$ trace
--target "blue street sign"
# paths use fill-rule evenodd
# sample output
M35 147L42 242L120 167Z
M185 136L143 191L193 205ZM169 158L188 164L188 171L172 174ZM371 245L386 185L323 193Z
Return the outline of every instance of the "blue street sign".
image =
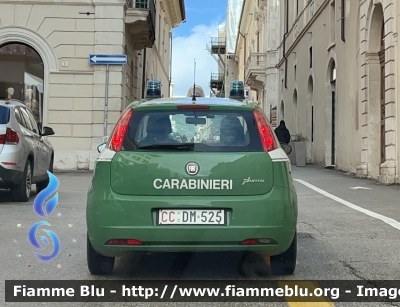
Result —
M127 56L125 55L114 55L94 54L90 54L89 57L89 63L95 65L116 65L127 64Z

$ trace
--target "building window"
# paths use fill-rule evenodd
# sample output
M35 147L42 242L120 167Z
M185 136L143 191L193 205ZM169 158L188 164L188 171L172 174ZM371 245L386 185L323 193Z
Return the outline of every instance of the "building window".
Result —
M297 65L294 65L294 80L296 83L297 79Z
M298 98L297 91L295 88L293 95L293 116L294 126L295 134L298 134Z
M334 43L335 41L335 26L336 22L335 20L336 16L335 11L335 1L332 1L330 7L330 33L331 43Z
M345 8L345 1L343 0L341 0L341 38L344 43L345 41L345 16L346 15Z
M289 19L288 21L289 10L287 0L284 6L285 9L284 28L286 34L288 31L289 25L288 27Z
M296 18L299 14L299 0L296 0Z
M299 34L299 29L298 22L297 22L294 27L293 33L294 37L295 40L298 36Z
M36 120L40 125L43 121L43 100L44 68L42 60L38 53L34 49L27 45L16 42L0 46L0 99L16 99L22 101L32 112Z
M164 64L164 55L166 51L165 48L165 28L163 31L163 35L162 50L162 60Z
M313 53L312 48L311 46L309 49L309 67L312 68L313 57Z
M161 28L161 15L159 15L158 31L158 51L160 55L161 53L160 48L160 44Z
M315 2L316 1L312 0L309 5L310 5L310 19L314 16L315 12Z

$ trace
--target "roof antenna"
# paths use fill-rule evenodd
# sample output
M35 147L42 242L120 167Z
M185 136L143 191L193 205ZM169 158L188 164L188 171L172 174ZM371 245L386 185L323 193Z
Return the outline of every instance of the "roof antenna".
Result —
M196 71L196 59L194 59L194 80L193 93L192 102L196 102L196 87L195 83Z

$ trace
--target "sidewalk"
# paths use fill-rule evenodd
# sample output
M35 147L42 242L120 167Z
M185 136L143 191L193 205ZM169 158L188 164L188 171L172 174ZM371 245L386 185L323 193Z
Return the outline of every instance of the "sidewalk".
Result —
M64 174L71 173L77 174L82 173L93 173L93 170L60 170L54 169L53 173L55 174L60 173Z
M301 179L325 191L363 208L400 221L400 185L395 185L388 186L373 180L362 178L358 178L353 174L348 174L340 171L324 169L320 166L309 165L305 167L300 167L292 166L292 173L293 179ZM301 183L295 182L296 187Z

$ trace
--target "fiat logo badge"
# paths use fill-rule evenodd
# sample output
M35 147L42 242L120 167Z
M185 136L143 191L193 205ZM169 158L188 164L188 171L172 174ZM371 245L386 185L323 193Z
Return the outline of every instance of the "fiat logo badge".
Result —
M193 162L189 162L186 166L186 172L190 175L196 175L198 172L199 171L199 167L197 163Z

